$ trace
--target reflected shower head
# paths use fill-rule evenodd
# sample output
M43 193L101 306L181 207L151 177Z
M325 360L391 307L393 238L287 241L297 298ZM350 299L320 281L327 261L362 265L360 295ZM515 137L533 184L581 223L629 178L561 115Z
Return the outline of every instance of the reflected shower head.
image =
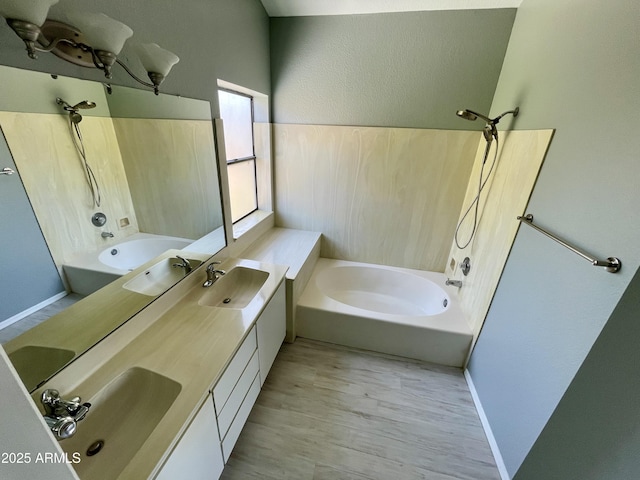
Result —
M91 109L96 107L96 103L87 100L83 100L77 104L70 108L74 109L72 110L83 109Z
M77 111L80 109L91 109L96 107L96 103L86 100L80 102L73 106L68 103L59 97L56 97L56 103L62 106L65 111L69 112L71 123L78 124L82 119L82 115Z

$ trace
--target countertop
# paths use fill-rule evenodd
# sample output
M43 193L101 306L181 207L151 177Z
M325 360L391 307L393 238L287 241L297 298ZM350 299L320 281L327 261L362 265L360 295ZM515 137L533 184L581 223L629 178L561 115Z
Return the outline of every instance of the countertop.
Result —
M242 310L201 306L197 304L198 292L206 277L204 264L101 342L55 376L32 395L38 406L40 394L45 388L56 388L63 397L78 395L89 401L112 380L132 367L142 367L180 383L182 388L172 405L130 463L116 478L138 480L155 475L207 397L229 362L284 278L288 267L241 259L227 259L218 267L228 271L237 265L269 272L267 280L252 301ZM77 429L82 430L82 422Z

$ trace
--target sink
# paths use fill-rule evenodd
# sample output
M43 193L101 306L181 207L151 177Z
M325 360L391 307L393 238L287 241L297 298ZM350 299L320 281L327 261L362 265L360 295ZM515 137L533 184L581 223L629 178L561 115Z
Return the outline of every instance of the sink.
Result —
M34 390L42 381L47 379L64 366L75 357L75 352L70 350L52 347L40 346L25 346L16 350L8 355L25 386L30 391Z
M80 455L80 461L72 465L81 479L107 479L116 478L133 458L173 403L182 388L180 384L166 377L140 367L134 367L121 374L96 394L93 398L87 399L92 405L86 417L78 423L78 428L75 435L60 442L62 449L69 454L69 459L77 451Z
M124 284L122 288L138 293L149 296L158 296L174 285L180 280L185 277L185 269L172 266L177 263L180 264L182 260L172 257L163 260L142 272ZM194 269L201 265L203 261L191 259L187 259Z
M204 291L201 296L198 303L204 306L230 308L241 309L247 306L256 295L267 279L270 273L261 270L253 269L240 266L236 266L218 279L211 287L203 288Z

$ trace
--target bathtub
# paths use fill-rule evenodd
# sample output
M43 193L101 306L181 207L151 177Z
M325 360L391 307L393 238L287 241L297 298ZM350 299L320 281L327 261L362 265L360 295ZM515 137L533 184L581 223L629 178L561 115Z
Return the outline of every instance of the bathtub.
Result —
M93 252L79 254L63 265L66 278L72 291L84 295L89 295L109 283L170 249L182 249L191 244L193 240L183 238L149 234L145 233L137 233L123 239L120 243L114 244Z
M457 301L457 288L445 285L445 274L377 265L320 258L297 305L296 312L296 334L301 337L458 367L463 365L472 341L472 333Z

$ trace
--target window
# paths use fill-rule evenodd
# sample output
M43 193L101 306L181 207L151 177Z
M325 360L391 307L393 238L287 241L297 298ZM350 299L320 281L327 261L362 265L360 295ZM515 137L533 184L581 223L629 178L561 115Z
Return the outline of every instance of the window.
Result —
M231 216L234 223L251 213L257 210L256 160L254 145L253 128L253 98L248 95L225 89L219 89L218 92L221 117L224 123L224 132L229 182Z

